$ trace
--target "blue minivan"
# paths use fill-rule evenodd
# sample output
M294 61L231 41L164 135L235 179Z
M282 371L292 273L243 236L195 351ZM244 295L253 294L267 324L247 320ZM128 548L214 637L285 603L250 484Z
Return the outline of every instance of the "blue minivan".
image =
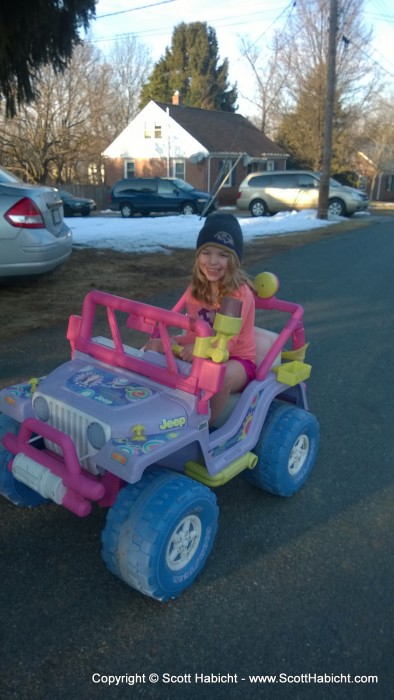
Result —
M147 215L154 213L174 212L186 215L196 214L205 215L215 210L215 203L210 194L196 189L190 184L179 178L137 178L122 179L115 183L110 193L110 201L109 208L114 211L120 211L122 217L128 218L137 213Z

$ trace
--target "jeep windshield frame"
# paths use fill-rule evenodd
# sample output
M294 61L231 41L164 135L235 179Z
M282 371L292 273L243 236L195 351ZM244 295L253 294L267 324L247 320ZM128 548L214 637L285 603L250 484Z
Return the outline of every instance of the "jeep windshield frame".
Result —
M85 296L81 316L71 315L69 322L67 337L71 345L73 356L78 351L93 357L112 366L122 367L128 370L147 377L158 383L193 394L198 397L197 412L204 414L208 413L209 401L220 389L224 380L225 368L224 364L216 364L212 360L201 357L193 357L190 373L184 373L174 357L168 331L168 327L176 327L182 331L195 333L196 337L205 338L212 335L212 329L206 321L188 316L173 310L164 309L96 290L92 290ZM144 353L140 356L128 353L127 346L123 343L115 311L127 314L126 327L161 338L166 360L166 367L161 366L149 360L150 352ZM101 306L106 309L111 338L111 346L105 345L97 338L92 336L97 308Z

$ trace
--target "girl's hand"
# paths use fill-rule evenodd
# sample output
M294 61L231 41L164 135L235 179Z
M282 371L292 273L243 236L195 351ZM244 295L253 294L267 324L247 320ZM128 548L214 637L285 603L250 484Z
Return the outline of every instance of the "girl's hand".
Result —
M158 338L150 338L144 347L144 350L152 350L156 352L162 353L164 352L162 344L160 339Z
M179 352L178 356L183 360L188 362L192 362L193 359L193 355L194 343L190 343L182 347L182 348Z

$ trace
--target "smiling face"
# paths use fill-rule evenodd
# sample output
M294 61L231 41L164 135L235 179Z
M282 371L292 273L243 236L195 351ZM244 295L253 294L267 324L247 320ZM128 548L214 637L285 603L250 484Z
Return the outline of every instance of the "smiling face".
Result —
M229 260L231 253L219 247L212 245L206 245L201 251L198 256L198 266L201 273L212 283L217 283L224 279L229 266Z

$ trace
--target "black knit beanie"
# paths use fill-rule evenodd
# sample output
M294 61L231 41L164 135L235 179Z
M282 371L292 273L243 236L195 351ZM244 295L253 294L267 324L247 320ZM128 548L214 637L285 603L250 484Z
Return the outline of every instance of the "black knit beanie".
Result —
M203 226L198 235L196 247L198 252L203 247L211 244L231 250L237 257L241 263L243 252L243 234L238 220L234 215L225 213L214 213L207 217Z

